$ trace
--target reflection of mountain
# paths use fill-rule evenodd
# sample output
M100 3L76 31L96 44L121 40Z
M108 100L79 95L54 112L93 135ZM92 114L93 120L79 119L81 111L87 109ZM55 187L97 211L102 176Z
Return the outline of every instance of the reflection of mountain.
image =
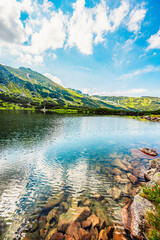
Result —
M51 135L52 135L52 141L57 138L61 133L63 125L62 123L64 118L52 115L45 115L41 113L36 113L32 114L31 112L20 112L16 113L16 112L1 111L0 114L0 148L2 147L3 149L11 145L17 145L17 148L21 147L32 147L33 145L40 144L40 142L48 141L49 140Z

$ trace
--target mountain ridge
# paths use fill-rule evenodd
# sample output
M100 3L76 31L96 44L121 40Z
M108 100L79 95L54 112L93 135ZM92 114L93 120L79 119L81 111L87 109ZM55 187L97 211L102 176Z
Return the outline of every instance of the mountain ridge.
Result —
M42 74L32 70L33 69L22 67L18 68L14 68L0 64L0 109L34 109L39 110L44 108L51 110L55 108L79 108L83 109L92 108L106 108L114 110L141 111L156 111L160 109L160 98L156 97L143 97L135 98L137 97L113 96L103 96L95 95L91 96L84 94L79 90L64 87L54 82Z

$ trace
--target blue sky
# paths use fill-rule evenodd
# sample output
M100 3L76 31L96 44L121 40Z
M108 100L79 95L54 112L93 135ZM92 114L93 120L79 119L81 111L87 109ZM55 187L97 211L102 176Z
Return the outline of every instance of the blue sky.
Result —
M160 4L159 0L138 1L134 0L74 0L17 0L0 0L0 62L3 64L18 67L22 66L29 67L44 74L64 86L74 88L90 94L109 95L142 96L160 96Z

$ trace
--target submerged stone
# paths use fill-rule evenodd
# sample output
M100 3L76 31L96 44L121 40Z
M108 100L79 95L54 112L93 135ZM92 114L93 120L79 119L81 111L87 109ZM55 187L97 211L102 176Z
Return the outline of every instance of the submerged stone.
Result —
M108 240L107 231L103 229L102 229L99 234L99 236L98 240Z
M81 226L82 225L78 222L72 222L69 226L66 231L66 234L70 236L75 238L76 239L80 238L78 236L79 229Z
M71 208L66 212L68 213L61 214L59 218L58 225L58 230L62 232L65 232L67 228L71 222L81 222L87 219L91 213L90 209L87 207L74 207L76 208Z
M84 202L84 206L86 206L90 207L92 204L92 202L88 199Z
M53 235L53 234L57 233L57 228L53 228L55 229L50 230L49 234L48 232L46 239L45 237L45 240L51 240L51 238Z
M119 199L119 198L121 194L121 190L115 186L112 188L111 188L106 192L115 200Z
M138 181L137 177L136 177L130 173L127 174L127 175L131 182L134 184Z
M96 228L91 228L90 232L91 236L91 240L98 240L99 232L98 234L98 229Z
M121 161L118 157L117 159L115 159L112 163L111 161L112 166L115 166L125 171L129 170L128 169Z
M91 227L92 223L90 219L86 219L88 220L82 221L82 228L86 229L87 228Z
M90 220L92 224L93 229L95 227L99 227L100 225L100 219L94 214L93 214L86 220Z

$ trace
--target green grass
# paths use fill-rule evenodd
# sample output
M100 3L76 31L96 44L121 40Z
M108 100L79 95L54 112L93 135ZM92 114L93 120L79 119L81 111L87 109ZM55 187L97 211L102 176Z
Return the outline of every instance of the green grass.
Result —
M160 185L155 184L154 186L150 187L145 186L142 190L141 194L140 195L145 198L152 202L154 204L155 208L155 210L153 211L148 211L146 217L147 223L147 227L146 234L149 240L159 240L160 238Z

